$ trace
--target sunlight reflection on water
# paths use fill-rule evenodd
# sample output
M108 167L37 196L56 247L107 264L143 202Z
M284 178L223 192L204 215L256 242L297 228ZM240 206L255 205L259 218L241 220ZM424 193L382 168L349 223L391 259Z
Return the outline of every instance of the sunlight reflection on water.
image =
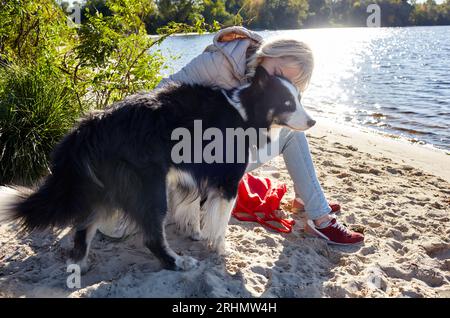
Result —
M419 28L356 28L264 31L259 33L265 37L276 36L285 36L294 37L309 44L314 52L316 66L310 86L304 95L303 102L306 107L321 116L336 119L337 121L368 126L390 133L401 135L416 141L429 143L450 151L450 27L421 27ZM179 59L168 63L169 69L166 73L175 72L197 55L212 41L213 35L173 37L164 42L160 48L164 56L178 55Z

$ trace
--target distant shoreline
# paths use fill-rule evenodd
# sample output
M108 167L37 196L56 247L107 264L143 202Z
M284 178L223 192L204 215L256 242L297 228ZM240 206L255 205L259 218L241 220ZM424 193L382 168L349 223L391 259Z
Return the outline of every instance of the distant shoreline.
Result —
M373 28L358 26L335 26L331 27L319 27L291 29L254 29L248 28L255 32L278 32L287 31L308 30L312 30L335 29L371 29ZM450 27L450 23L449 25L431 25L427 26L423 25L419 26L407 26L385 27L380 27L380 29L395 29L418 28L426 28L433 27L437 28L444 27ZM174 33L168 37L190 36L207 35L214 34L217 32L205 32L201 33L197 32L189 32L185 33ZM149 34L149 37L154 38L158 38L162 36L156 34Z

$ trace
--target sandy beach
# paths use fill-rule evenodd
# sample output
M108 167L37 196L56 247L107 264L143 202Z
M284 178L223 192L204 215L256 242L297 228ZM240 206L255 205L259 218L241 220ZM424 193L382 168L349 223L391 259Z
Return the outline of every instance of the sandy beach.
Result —
M293 187L281 157L275 159L258 170L255 174L272 178L287 185L288 191L283 200L281 213L297 221L292 234L281 234L268 230L257 224L231 220L227 240L228 254L224 259L208 251L201 242L193 242L175 232L173 226L168 226L168 239L174 251L196 257L202 262L198 269L187 272L174 272L162 270L157 260L143 247L138 234L120 242L108 240L98 233L93 241L90 257L91 268L81 279L81 289L70 289L66 287L67 276L65 263L72 239L68 228L57 232L37 233L25 238L16 238L16 225L11 223L0 225L0 297L450 297L450 155L445 152L386 137L363 129L338 125L325 119L307 133L319 178L329 200L341 202L342 210L339 219L365 234L365 245L353 247L332 246L303 232L304 214L291 213L289 203L293 196Z

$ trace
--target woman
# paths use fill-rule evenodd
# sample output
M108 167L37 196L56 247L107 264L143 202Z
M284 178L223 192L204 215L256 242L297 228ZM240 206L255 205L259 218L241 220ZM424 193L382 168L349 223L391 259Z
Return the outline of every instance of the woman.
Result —
M298 88L300 92L304 92L311 78L314 64L312 52L306 44L292 39L274 39L265 41L256 33L241 27L229 27L218 32L214 37L213 44L207 47L204 52L195 58L178 72L162 80L158 87L162 86L171 81L186 83L193 83L230 89L246 84L253 75L257 66L261 65L272 75L282 75L292 81ZM296 197L293 202L294 206L300 209L304 209L308 217L308 221L305 227L307 232L335 244L354 244L362 242L365 238L362 234L351 231L337 221L335 215L330 213L332 210L325 197L316 175L307 141L304 133L283 128L276 130L272 136L272 142L277 142L294 185ZM101 226L100 231L106 235L114 237L122 237L125 233L126 224L113 219L112 223ZM251 171L264 164L263 163L250 164L247 171Z

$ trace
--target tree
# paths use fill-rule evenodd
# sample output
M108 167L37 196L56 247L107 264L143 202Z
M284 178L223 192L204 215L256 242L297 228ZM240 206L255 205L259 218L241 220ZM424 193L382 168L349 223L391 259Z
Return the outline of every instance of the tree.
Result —
M201 7L202 1L196 0L160 0L156 2L156 13L148 15L145 19L148 32L155 33L157 29L167 25L172 22L190 25L195 25L198 21L203 20L201 15L202 5Z
M284 1L276 0L254 1L249 0L249 1L244 2L245 10L245 15L248 19L248 26L261 29L280 29L297 28L302 26L308 15L308 0L290 0Z
M438 5L434 0L429 0L424 3L413 3L414 8L412 13L409 18L410 23L414 25L450 25L450 0L448 0Z
M309 8L308 17L305 23L306 26L311 27L321 27L330 25L330 21L332 12L332 0L308 0Z
M213 21L217 21L223 26L229 26L239 24L243 21L241 18L236 16L229 12L227 10L225 3L225 1L221 0L204 0L202 6L201 14L204 18L206 23L211 24L215 23Z

